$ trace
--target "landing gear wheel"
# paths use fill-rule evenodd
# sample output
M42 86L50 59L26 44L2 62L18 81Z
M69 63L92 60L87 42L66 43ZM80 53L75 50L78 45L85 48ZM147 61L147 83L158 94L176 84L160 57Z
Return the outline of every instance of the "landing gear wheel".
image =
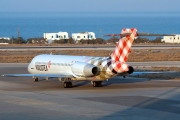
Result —
M67 84L69 83L65 82L64 81L63 87L66 88L67 88Z
M63 86L65 87L63 88L71 88L72 86L72 82L64 82Z
M67 87L71 88L72 86L72 82L67 83L70 85Z
M102 81L99 81L98 83L98 87L102 87Z
M38 77L35 77L34 80L34 82L38 82Z
M97 87L97 82L93 82L93 87Z
M102 87L102 81L93 81L93 87Z

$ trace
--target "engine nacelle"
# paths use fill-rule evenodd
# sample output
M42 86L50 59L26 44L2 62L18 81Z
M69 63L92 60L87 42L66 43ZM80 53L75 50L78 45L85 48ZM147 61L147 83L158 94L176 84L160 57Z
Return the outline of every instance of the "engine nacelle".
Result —
M132 74L134 72L134 68L131 66L127 67L130 69L126 72L129 74Z
M82 62L77 62L75 63L71 66L72 70L73 73L78 76L89 77L95 76L100 74L100 68L94 65Z

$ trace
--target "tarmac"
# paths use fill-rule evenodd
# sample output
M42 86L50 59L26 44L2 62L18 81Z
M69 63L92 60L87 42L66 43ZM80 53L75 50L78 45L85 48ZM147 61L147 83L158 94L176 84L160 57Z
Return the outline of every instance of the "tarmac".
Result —
M61 82L56 79L52 79L46 80L43 78L38 82L33 82L33 78L23 77L4 77L0 76L0 120L10 120L15 119L19 120L23 119L28 120L57 120L63 119L84 120L150 120L176 120L180 119L180 80L166 80L158 79L150 80L146 78L135 78L129 77L125 78L121 77L117 77L113 78L108 81L103 82L103 87L93 88L90 82L82 82L84 81L73 82L74 88L64 88ZM0 64L0 74L17 73L27 73L27 64L18 64L12 63L10 64ZM132 64L136 65L135 63Z

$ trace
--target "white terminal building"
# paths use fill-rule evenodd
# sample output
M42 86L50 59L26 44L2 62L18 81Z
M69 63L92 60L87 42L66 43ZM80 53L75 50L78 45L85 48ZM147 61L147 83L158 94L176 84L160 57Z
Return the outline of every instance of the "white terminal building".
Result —
M0 39L9 40L11 39L8 37L0 37Z
M68 33L66 32L59 32L57 33L44 33L44 38L47 40L58 40L65 39L69 39Z
M0 37L0 40L10 40L10 38L8 37ZM10 43L1 43L0 41L0 44L5 44L3 45L8 44Z
M86 40L91 40L96 39L95 34L94 32L83 32L79 33L72 33L72 39L77 42L78 41L83 40L81 39Z
M164 36L162 40L160 41L167 43L180 43L180 35L176 35L174 36Z

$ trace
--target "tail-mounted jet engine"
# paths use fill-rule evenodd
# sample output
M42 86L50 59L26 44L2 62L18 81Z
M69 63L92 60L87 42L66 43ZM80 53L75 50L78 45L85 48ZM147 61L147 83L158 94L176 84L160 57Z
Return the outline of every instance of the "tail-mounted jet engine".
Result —
M100 68L94 65L82 62L76 62L71 66L72 70L72 71L75 75L85 77L90 77L95 76L100 74Z
M128 74L132 74L134 72L134 68L131 66L129 66L129 70L127 72Z

